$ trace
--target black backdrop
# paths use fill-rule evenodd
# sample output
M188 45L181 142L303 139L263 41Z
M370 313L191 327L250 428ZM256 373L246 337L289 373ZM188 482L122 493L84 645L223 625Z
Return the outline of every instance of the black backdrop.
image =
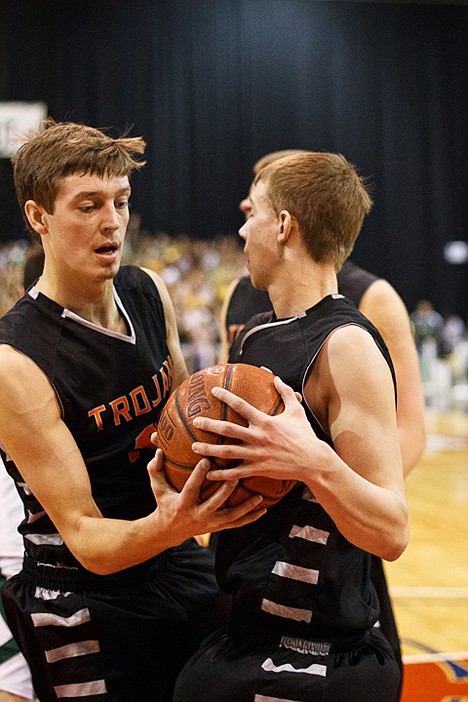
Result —
M114 127L147 138L148 166L134 177L133 208L141 214L144 228L153 232L184 233L205 238L236 231L241 221L236 205L248 189L252 163L265 152L283 148L341 151L372 181L375 204L354 251L353 260L390 279L411 309L419 298L430 298L442 313L453 309L466 317L468 307L467 264L453 266L444 260L443 249L448 240L467 240L468 179L468 6L459 4L370 3L297 0L4 0L0 4L0 101L45 101L52 118L86 122L101 128ZM10 163L0 159L0 240L25 236L14 198Z

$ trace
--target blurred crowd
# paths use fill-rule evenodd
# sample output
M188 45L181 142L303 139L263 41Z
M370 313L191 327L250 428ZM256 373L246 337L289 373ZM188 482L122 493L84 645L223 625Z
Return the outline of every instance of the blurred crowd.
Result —
M166 283L175 307L182 347L190 373L217 362L220 343L220 319L223 300L233 279L245 273L243 251L238 235L227 235L208 240L194 239L184 235L174 237L161 233L154 235L146 234L139 229L138 222L131 221L125 247L123 261L151 269L160 274ZM459 315L438 313L429 300L421 300L410 315L420 360L426 403L428 407L444 411L456 409L468 412L468 332L465 321ZM4 243L0 248L0 316L17 301L23 278L23 265L30 245L25 241Z
M420 300L410 316L419 356L425 396L426 405L442 411L454 409L468 411L468 330L465 322L458 314L448 313L443 315L437 311L429 300Z

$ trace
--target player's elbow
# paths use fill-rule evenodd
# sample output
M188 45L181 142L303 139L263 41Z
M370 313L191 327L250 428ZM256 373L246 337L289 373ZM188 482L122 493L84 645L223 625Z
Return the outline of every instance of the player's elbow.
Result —
M106 558L92 552L87 549L77 549L70 545L69 547L76 559L85 570L96 575L110 575L116 570Z
M383 559L389 562L396 561L404 552L408 544L408 538L406 537L395 541L391 544L389 544L385 552L382 556Z
M82 557L80 560L81 565L88 571L96 575L102 576L114 574L118 569L115 568L115 565L108 563L104 560L91 558Z
M407 509L402 509L400 517L395 523L387 539L382 542L382 550L380 557L385 560L391 562L396 560L402 555L409 543L409 522Z
M90 528L90 522L88 517L83 517L79 520L77 528L66 536L65 541L72 554L83 568L91 573L101 576L106 575L111 575L119 570L118 566L112 558L112 550L106 543L102 536L97 538L96 534L97 530L95 526Z

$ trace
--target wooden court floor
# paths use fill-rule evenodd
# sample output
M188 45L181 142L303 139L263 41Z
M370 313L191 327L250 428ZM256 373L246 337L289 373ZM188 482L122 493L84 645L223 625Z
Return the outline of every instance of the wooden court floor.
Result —
M432 413L427 411L428 441L424 455L406 481L406 491L410 512L411 536L408 548L398 561L385 565L402 644L405 668L403 702L468 702L468 414L460 413L444 414Z

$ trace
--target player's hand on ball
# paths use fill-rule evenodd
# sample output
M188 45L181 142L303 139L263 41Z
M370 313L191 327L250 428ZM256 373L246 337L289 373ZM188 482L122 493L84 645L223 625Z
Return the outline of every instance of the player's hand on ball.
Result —
M249 425L246 419L212 393L213 387L228 389L246 401L246 406L256 408L269 417L280 414L284 411L284 402L274 383L274 377L271 371L247 364L219 364L196 372L184 380L170 396L159 417L157 434L152 437L154 444L163 450L164 456L163 470L168 483L177 490L181 491L201 457L191 449L194 442L206 446L224 443L224 436L201 429L197 419L201 417L210 420L217 420L224 425L237 424L243 426ZM244 502L250 495L260 495L263 499L262 506L269 507L283 497L294 486L294 481L278 479L253 472L247 479L241 479L226 499L226 506L233 507ZM225 454L208 450L204 455L211 457L211 469L227 470L234 467L239 461L222 458ZM218 486L214 481L205 479L199 487L202 500L206 500Z
M247 427L229 422L200 417L194 420L194 424L199 428L224 437L225 441L212 444L205 442L195 442L192 446L193 451L200 455L207 455L218 458L242 461L241 465L223 471L214 469L209 472L207 477L211 480L230 479L241 480L255 475L287 480L300 480L304 482L316 457L326 445L316 437L300 402L300 396L296 393L278 377L274 377L274 383L284 402L285 408L282 413L272 416L260 411L244 400L223 388L213 388L213 394L246 420Z
M206 498L201 498L201 488L210 469L210 460L201 459L191 473L180 493L167 482L163 469L163 452L158 448L155 456L148 465L151 486L158 506L156 511L158 520L170 533L175 545L196 534L212 532L239 527L254 521L264 514L266 509L261 506L261 496L255 495L232 507L224 506L237 485L237 480L221 480Z

